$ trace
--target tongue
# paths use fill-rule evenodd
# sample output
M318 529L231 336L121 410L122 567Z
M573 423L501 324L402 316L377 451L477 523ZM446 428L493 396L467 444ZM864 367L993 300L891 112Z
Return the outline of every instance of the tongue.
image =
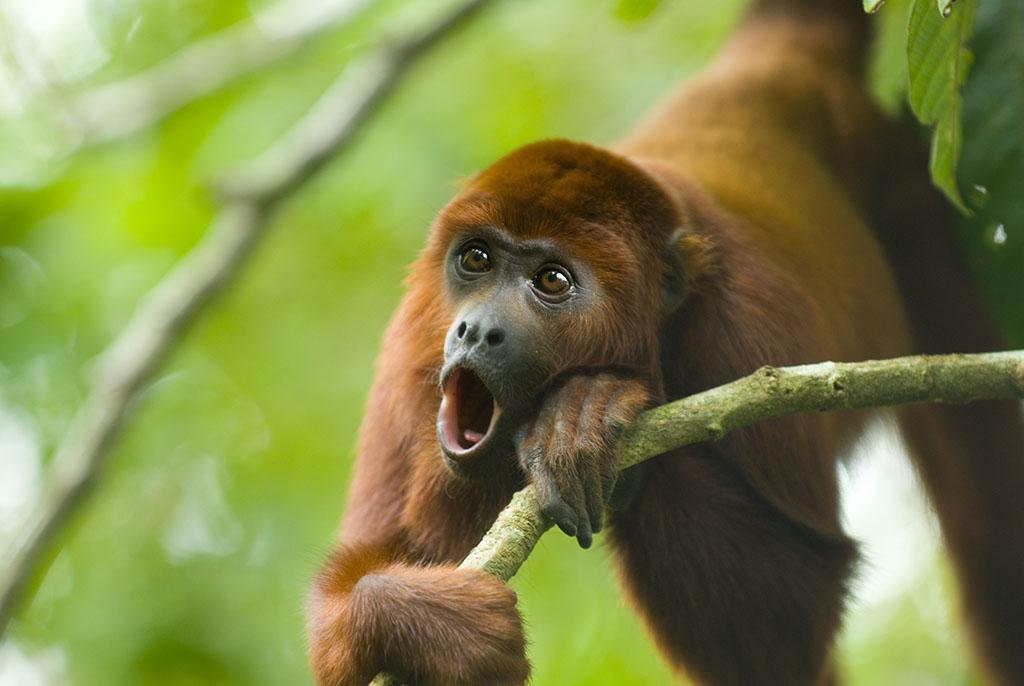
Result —
M484 434L470 429L464 429L463 434L464 440L472 445L474 445L484 438Z

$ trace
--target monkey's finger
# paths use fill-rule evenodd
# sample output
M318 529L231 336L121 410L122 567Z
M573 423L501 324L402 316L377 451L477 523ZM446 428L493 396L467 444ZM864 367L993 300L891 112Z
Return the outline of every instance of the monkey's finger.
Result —
M575 509L563 496L563 492L545 459L546 446L542 446L540 442L529 436L521 449L520 461L530 477L543 515L552 522L568 536L576 536L578 529L578 517Z
M561 485L563 496L575 509L578 521L578 530L576 536L580 546L585 549L590 547L592 543L592 529L590 516L588 510L588 471L586 458L577 455L575 467L566 482Z
M578 528L578 518L574 509L563 500L554 478L547 466L540 459L532 463L531 475L537 498L540 505L542 514L551 521L568 536L576 536Z
M544 445L545 441L541 438L544 434L536 425L526 425L517 430L513 439L520 465L529 476L533 479L536 466L542 462L545 449Z
M575 511L560 499L556 499L543 505L541 509L544 515L556 524L556 525L566 536L575 537L578 531L578 523L579 519Z
M580 546L585 549L589 549L592 544L592 534L589 519L585 512L579 515L580 524L576 537Z
M554 482L560 501L572 511L575 525L573 533L565 532L577 537L582 547L588 547L591 539L591 531L588 513L586 507L586 498L577 462L577 456L565 454L549 454L544 462L549 473L554 476Z
M604 497L602 483L603 479L597 465L591 464L584 468L586 482L584 486L586 507L589 517L591 531L596 534L603 528L604 504Z
M610 460L602 465L600 476L602 503L608 503L615 489L616 484L618 480L618 472L613 461Z

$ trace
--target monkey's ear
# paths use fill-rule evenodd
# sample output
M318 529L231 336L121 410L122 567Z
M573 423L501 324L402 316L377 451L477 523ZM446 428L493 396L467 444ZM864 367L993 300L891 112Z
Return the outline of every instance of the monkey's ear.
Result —
M688 289L686 268L683 244L685 233L682 228L677 228L670 235L662 251L663 268L661 286L661 299L660 314L663 319L671 315L684 302Z
M664 247L662 260L664 264L661 291L662 302L660 311L663 318L669 316L682 305L686 298L716 271L715 252L710 239L691 229L678 228L670 234Z

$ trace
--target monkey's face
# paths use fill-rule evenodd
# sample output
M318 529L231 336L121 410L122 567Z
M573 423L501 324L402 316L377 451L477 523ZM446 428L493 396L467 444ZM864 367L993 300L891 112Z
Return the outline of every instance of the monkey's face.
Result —
M521 240L494 226L460 232L452 241L445 262L445 283L456 313L444 341L445 360L441 376L442 395L437 426L441 446L453 469L468 475L494 462L488 456L510 455L512 431L530 417L543 387L566 363L573 325L590 317L604 296L599 282L587 263L551 239Z
M467 476L487 475L495 463L514 455L513 436L518 428L536 416L544 390L561 376L587 369L613 369L651 375L658 355L659 326L669 262L663 259L679 217L656 183L627 160L601 149L563 141L549 141L521 148L485 170L439 215L421 266L431 274L422 283L444 284L436 295L451 318L446 323L441 400L437 426L439 440L450 467Z

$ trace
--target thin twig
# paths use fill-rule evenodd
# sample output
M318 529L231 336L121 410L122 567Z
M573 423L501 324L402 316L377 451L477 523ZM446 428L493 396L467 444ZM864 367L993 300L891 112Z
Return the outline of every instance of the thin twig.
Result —
M350 66L307 116L284 139L222 186L231 191L203 240L169 272L140 305L128 324L101 356L89 395L56 453L48 491L13 550L0 591L0 637L4 633L48 549L101 479L112 445L147 381L208 303L235 276L268 225L278 206L334 157L348 147L380 105L421 56L492 0L467 0L435 20L430 25L380 49Z
M691 443L718 440L730 432L756 422L799 412L882 407L910 403L965 403L983 399L1024 399L1024 350L1003 352L905 357L885 360L845 363L829 362L784 368L766 367L738 380L650 410L635 420L616 446L620 470ZM459 567L480 569L506 582L519 570L551 523L543 516L531 485L516 493L478 545L465 558ZM391 675L379 675L370 686L396 686L401 682Z

